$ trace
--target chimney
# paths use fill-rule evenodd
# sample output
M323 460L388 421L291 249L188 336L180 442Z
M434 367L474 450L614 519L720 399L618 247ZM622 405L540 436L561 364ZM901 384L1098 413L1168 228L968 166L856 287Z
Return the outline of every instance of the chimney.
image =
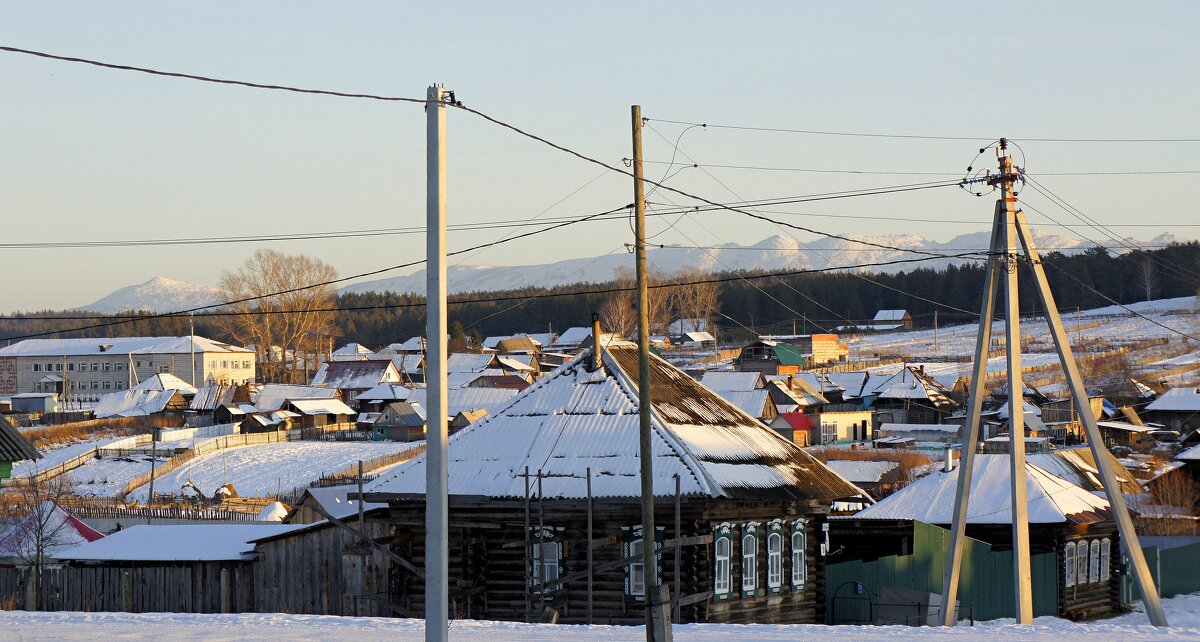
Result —
M943 472L949 473L953 471L955 467L953 459L954 447L947 445L944 450L945 458L943 469Z
M793 388L793 375L789 374L787 377L787 387L790 392Z
M602 368L602 361L600 341L601 334L600 317L599 313L593 312L591 316L592 320L592 332L593 348L588 369L590 372L594 372Z
M918 372L919 370L920 375L924 376L925 374L925 365L921 363L918 367Z

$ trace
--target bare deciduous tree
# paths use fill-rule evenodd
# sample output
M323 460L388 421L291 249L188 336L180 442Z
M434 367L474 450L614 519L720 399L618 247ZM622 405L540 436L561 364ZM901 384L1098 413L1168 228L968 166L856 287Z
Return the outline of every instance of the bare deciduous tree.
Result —
M334 313L320 310L331 308L336 302L336 291L332 285L307 286L326 283L338 277L333 267L317 259L298 255L286 255L269 249L259 249L236 271L222 273L218 284L228 303L227 311L238 312L235 316L221 317L224 329L238 341L254 345L264 379L282 381L297 379L311 365L307 356L327 352L323 344L332 333Z
M671 289L672 306L680 318L695 320L699 329L703 329L716 336L715 329L712 323L713 317L719 309L719 285L715 283L695 283L707 276L702 270L693 267L684 269L674 274L672 279L678 284ZM670 328L672 332L679 330L678 328Z
M73 536L74 530L59 510L59 503L65 498L73 495L73 487L67 474L40 481L35 473L28 483L16 484L6 487L2 507L3 516L14 521L15 525L5 535L6 554L16 558L32 571L32 581L33 601L41 592L41 573L51 555L60 548L81 543Z
M669 321L670 311L669 293L667 288L652 288L648 289L648 302L647 313L651 335L664 334ZM615 284L629 290L613 294L609 300L624 300L625 304L632 312L632 330L621 335L628 336L637 329L637 307L636 276L633 269L626 267L620 267L615 270ZM648 270L648 284L653 285L664 280L660 271L650 266Z
M1147 257L1137 264L1137 273L1138 283L1143 291L1146 301L1152 300L1153 296L1158 284L1158 275L1157 270L1151 258Z

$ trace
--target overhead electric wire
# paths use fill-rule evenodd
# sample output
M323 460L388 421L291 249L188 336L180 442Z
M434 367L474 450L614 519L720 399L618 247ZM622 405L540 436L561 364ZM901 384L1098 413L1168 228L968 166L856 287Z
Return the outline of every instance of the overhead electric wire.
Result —
M370 310L418 308L427 305L423 302L330 307L290 310L255 310L212 312L202 311L229 305L224 303L171 312L125 317L105 315L53 316L2 316L1 321L58 321L109 320L113 322L86 326L67 328L20 336L0 337L0 341L7 341L68 333L163 318L175 318L190 316L197 318L243 316L262 316L276 314L299 314L317 312L346 312ZM907 264L936 260L936 256L825 267L724 276L668 283L650 284L650 289L717 283L726 283L749 279L762 279ZM470 299L450 299L449 305L486 303L605 294L637 290L634 286L622 287L613 287L543 293L531 295L492 296ZM322 284L284 291L277 294L318 287ZM265 295L259 297L250 297L240 302L271 296ZM418 264L424 260L412 263Z
M1117 306L1135 316L1150 323L1187 339L1194 341L1200 341L1200 337L1194 336L1173 328L1142 314L1126 305L1122 304L1088 284L1066 270L1056 270L1052 267L1051 269L1067 277L1082 287L1102 298L1111 304ZM1045 262L1042 267L1046 267Z
M959 136L880 133L824 130L719 124L655 118L651 121L680 125L722 129L848 137L958 141L991 141L997 138L993 136ZM1200 142L1200 138L1063 138L1041 137L1011 137L1007 139L1030 142L1067 143L1195 143Z
M774 166L697 163L683 165L683 167L757 171L858 175L939 176L961 177L961 172L909 171L893 170L874 170L828 169ZM1144 170L1098 171L1048 172L1038 172L1039 176L1073 177L1078 176L1128 176L1151 175L1189 175L1200 174L1200 170L1189 169L1187 170ZM665 161L643 160L644 164L678 164Z

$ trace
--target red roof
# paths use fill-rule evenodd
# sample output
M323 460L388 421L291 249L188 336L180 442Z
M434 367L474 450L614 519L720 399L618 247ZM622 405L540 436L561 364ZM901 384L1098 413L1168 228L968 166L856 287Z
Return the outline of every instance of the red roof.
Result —
M811 430L815 428L810 419L803 413L794 411L790 412L779 413L779 417L783 418L793 430Z

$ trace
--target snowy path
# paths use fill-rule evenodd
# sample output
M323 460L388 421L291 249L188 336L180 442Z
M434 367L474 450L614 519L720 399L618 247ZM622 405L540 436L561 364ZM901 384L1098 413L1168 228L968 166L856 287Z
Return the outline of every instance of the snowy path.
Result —
M285 442L232 448L203 455L158 478L155 489L164 492L177 490L190 479L208 495L227 482L231 482L241 497L260 496L304 486L320 477L322 473L332 473L345 469L358 461L411 449L411 444L392 442ZM148 491L148 487L142 487L130 494L129 499L144 500Z
M166 614L0 612L0 625L6 639L30 641L99 639L114 640L321 640L336 639L408 641L423 640L423 626L420 620L273 614L212 615ZM1014 640L1092 641L1173 640L1200 640L1200 596L1190 595L1164 601L1172 627L1158 630L1148 625L1142 613L1133 613L1108 620L1079 624L1055 618L1038 618L1032 626L1018 626L1000 621L950 629L905 627L831 627L815 625L685 625L674 627L675 639L685 642L816 640L881 640L904 639L977 641ZM532 641L557 642L612 642L645 639L640 627L530 625L465 620L452 623L450 640L466 642Z

